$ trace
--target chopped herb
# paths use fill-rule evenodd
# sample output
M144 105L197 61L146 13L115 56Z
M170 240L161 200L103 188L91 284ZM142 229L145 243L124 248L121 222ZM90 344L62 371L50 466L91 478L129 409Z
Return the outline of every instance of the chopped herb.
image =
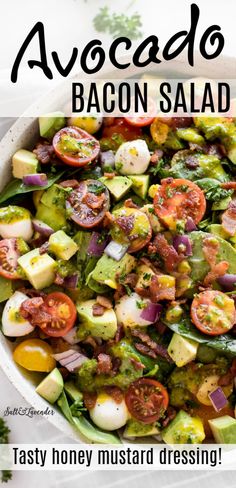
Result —
M139 309L145 309L147 307L147 303L142 300L138 300L137 299L136 304Z
M144 273L143 278L145 280L150 280L151 276L151 274L149 273Z
M122 168L123 166L123 163L119 162L117 163L116 164L116 168L119 172Z
M101 184L101 185L92 184L92 183L88 185L88 192L93 193L97 195L99 195L104 192L105 187Z
M140 30L142 26L141 18L140 14L136 13L130 16L123 13L121 14L111 12L108 6L100 8L98 13L93 20L93 24L95 28L98 32L106 32L110 34L115 38L122 36L124 36L134 40L142 37L142 31Z

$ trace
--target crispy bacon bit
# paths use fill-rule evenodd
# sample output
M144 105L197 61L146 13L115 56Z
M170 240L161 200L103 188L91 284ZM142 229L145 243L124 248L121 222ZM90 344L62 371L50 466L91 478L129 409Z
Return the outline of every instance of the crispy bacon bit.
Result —
M105 194L103 193L100 195L95 195L94 193L88 192L87 192L83 198L83 202L90 208L93 210L101 209L105 200Z
M166 325L161 322L157 322L159 323L154 324L157 331L160 335L164 335L164 334L167 330L168 329Z
M224 375L220 377L218 382L219 386L227 386L231 384L233 380L236 376L236 359L234 358L232 362L232 364L228 372Z
M94 338L92 336L88 336L87 338L83 340L83 344L91 346L95 351L98 345Z
M132 215L128 216L124 216L118 217L115 221L118 226L123 230L126 235L129 235L131 232L134 226L134 216Z
M163 155L163 151L159 149L155 150L151 157L150 162L151 164L155 164L159 162L159 161L162 157Z
M105 177L108 179L113 179L116 175L116 173L114 172L112 172L108 173L110 172L105 172L104 174L104 178Z
M166 414L165 418L162 422L162 426L163 428L167 426L175 417L176 415L176 411L173 407L169 406L166 412Z
M49 249L49 242L47 241L41 245L39 249L39 254L41 255L47 253Z
M229 182L221 183L221 187L224 189L229 190L236 190L236 181L231 181Z
M228 271L229 263L226 261L222 261L216 264L217 255L219 251L219 246L220 246L219 242L215 239L211 238L205 238L203 242L203 252L204 256L210 267L210 271L206 276L203 282L203 286L207 287L211 286L214 281L219 277L224 275Z
M124 280L124 284L128 285L132 288L135 288L136 285L138 280L138 275L135 273L128 273L125 278Z
M73 179L69 180L66 180L58 184L64 188L72 188L74 189L79 187L79 182L77 180Z
M21 305L20 310L20 314L26 319L34 326L41 324L43 324L51 321L51 315L47 313L43 307L44 303L44 301L42 297L33 297L35 298L30 298L24 301Z
M61 368L58 368L64 380L65 380L69 377L70 373L67 368L63 367L59 367Z
M186 167L189 169L196 169L199 165L198 159L197 155L193 154L191 155L190 155L186 158L185 163Z
M107 298L103 296L98 295L96 299L97 303L103 307L107 309L112 309L113 307L111 300L110 300Z
M121 359L117 357L116 357L112 359L112 376L115 376L118 372L120 368L121 364Z
M97 393L92 393L84 392L83 395L83 399L85 407L89 410L95 407L96 402L97 398Z
M169 355L166 349L161 345L152 340L148 334L139 330L140 329L131 329L131 334L132 336L137 338L142 341L143 344L148 347L149 351L149 353L154 353L154 355L146 354L151 357L155 357L156 359L157 355L158 355L164 358L169 362L173 362ZM140 344L136 343L135 344L136 349L141 350L136 347L136 346ZM146 352L147 354L147 349Z
M131 198L130 198L126 200L124 206L128 208L132 208L137 209L139 208L138 205L135 204Z
M107 354L103 353L100 353L97 358L98 363L97 365L97 369L96 371L98 375L103 374L110 374L112 370L112 363L111 356Z
M218 159L222 159L223 155L225 155L225 151L222 151L222 146L218 144L209 144L206 149L207 154L217 156Z
M236 232L236 201L234 200L232 201L231 201L227 209L222 215L222 226L225 231L231 236L235 236L234 235Z
M102 316L104 314L105 310L105 308L101 305L97 303L95 303L92 308L93 317L94 316Z
M176 289L175 291L175 286L171 287L167 287L167 286L164 287L160 280L160 275L153 275L151 279L150 289L150 293L151 301L155 303L155 302L159 302L161 300L173 300L175 299L175 295Z
M136 370L140 370L145 368L145 366L139 361L138 361L131 357L130 360L130 361L134 366Z
M103 227L109 227L114 221L114 217L108 210L105 214L105 216L103 220Z
M112 397L114 401L118 404L122 402L123 398L124 397L122 392L121 389L115 386L106 386L105 389L106 393Z
M134 347L142 354L150 357L154 359L156 359L156 353L150 349L147 345L140 343L134 343Z
M52 145L47 143L48 142L44 142L42 143L38 143L33 151L33 153L34 153L41 164L46 164L50 163L55 156L54 149Z
M58 274L60 273L56 273L54 281L54 284L61 286L63 285L64 281L64 279Z
M115 343L119 342L124 336L125 335L124 332L124 328L122 324L118 324L116 334L114 340Z
M158 253L163 260L164 261L164 265L166 269L168 272L172 272L176 267L182 258L179 255L173 246L169 244L165 237L161 234L157 234L155 237L153 242L149 244L148 248L148 252L149 254Z

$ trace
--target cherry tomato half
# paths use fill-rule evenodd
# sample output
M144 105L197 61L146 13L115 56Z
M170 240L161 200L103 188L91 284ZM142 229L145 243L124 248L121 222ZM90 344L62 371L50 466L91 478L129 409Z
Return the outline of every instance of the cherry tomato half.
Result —
M65 294L61 292L54 292L49 294L46 298L44 302L44 308L46 313L50 315L51 319L49 321L45 320L45 323L41 324L40 327L46 335L54 337L61 337L67 334L67 333L73 326L75 322L77 313L76 308L72 300Z
M154 120L155 116L156 109L156 105L153 99L149 97L148 102L147 113L151 114L153 116L140 116L142 115L131 117L125 117L125 119L128 123L129 124L133 126L142 127L146 126L151 125ZM131 105L132 107L134 102L134 101L132 98Z
M193 300L191 307L191 318L194 324L199 330L205 334L211 335L213 336L227 333L234 325L236 316L235 311L234 301L222 292L215 290L206 290L206 291L199 293Z
M168 406L169 400L168 393L164 386L156 380L148 378L142 378L133 382L129 387L125 397L126 404L129 411L134 418L146 424L154 422L161 418Z
M17 271L18 265L17 259L21 256L17 248L17 238L10 238L8 239L4 239L0 241L0 275L6 278L14 280L21 278Z
M133 127L129 124L127 122L124 118L115 118L113 124L109 126L105 126L103 130L102 137L109 138L113 137L115 134L119 134L123 136L123 138L127 141L131 141L136 139L140 137L142 133L140 128L136 126L137 127Z
M113 215L115 218L111 228L111 235L114 240L123 244L129 245L128 252L131 253L138 251L148 244L152 236L152 230L151 225L149 219L146 214L138 209L131 208L127 207L121 207L113 212Z
M98 156L100 149L100 145L98 141L90 134L83 130L77 127L71 126L62 129L56 133L53 139L53 144L54 150L59 159L65 163L69 165L79 167L84 166L93 160Z
M67 207L70 213L70 218L79 225L85 228L90 228L96 226L101 222L110 206L110 199L108 190L99 180L86 180L81 182L80 181L78 188L75 188L70 194L67 200Z
M176 222L179 220L187 220L188 216L192 218L197 225L200 222L206 210L206 200L203 191L194 183L186 179L178 179L168 178L161 181L161 184L154 198L154 203L155 213L163 223L165 225L173 231L176 227Z
M43 341L39 339L28 339L18 344L14 351L13 356L14 361L21 366L26 369L32 371L45 372L49 372L53 370L56 366L56 362L52 355L53 351L50 345Z

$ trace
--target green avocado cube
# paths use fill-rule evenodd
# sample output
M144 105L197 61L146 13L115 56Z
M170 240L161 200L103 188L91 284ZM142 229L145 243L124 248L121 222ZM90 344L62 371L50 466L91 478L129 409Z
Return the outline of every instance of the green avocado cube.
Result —
M43 116L39 117L39 126L40 136L49 139L51 139L55 134L58 131L66 125L65 114L59 111L58 112L50 113Z
M221 444L236 444L236 419L228 415L224 415L226 416L219 417L208 421L213 435L216 442L216 443Z
M39 395L48 401L52 404L55 403L61 394L63 390L64 383L63 378L60 372L57 368L55 368L44 378L38 386L37 385L36 391Z
M9 299L12 296L13 292L13 284L12 280L10 280L2 276L0 276L0 303L5 301Z
M20 149L13 155L12 160L12 167L13 177L20 179L23 179L23 177L29 174L33 174L37 173L38 164L38 160L36 156L33 152L24 149Z
M63 230L59 230L53 234L49 237L49 251L53 253L59 258L64 260L68 260L77 252L78 248L77 244L73 241L73 239L66 234Z
M34 288L39 290L49 286L54 282L55 276L56 263L47 253L41 254L39 253L39 249L34 249L27 253L22 256L18 259L18 263L24 272L27 278Z
M174 333L168 347L168 352L170 356L175 363L177 367L181 367L196 359L197 352L199 344L196 341L185 338L178 334Z
M135 268L137 260L132 256L130 254L126 253L120 261L118 262L105 254L99 259L94 270L91 275L94 280L102 284L104 284L114 289L116 289L118 285L117 278L118 275L122 275L123 273L127 274L131 272Z
M220 237L225 240L229 239L230 236L229 235L223 228L221 224L212 224L207 227L207 231L211 233Z
M105 310L102 316L97 316L93 314L93 307L97 304L96 300L91 299L86 301L77 303L77 310L80 323L77 334L78 338L82 339L90 335L93 337L98 337L105 340L113 339L116 333L117 329L117 320L116 315L113 309L105 309Z
M139 437L152 436L160 434L160 430L158 428L155 424L156 423L149 424L145 424L136 420L132 419L129 419L126 425L125 429L123 433L123 437L129 439L136 438L134 437Z
M47 207L52 208L50 207L55 207L64 211L65 213L65 203L66 199L68 196L68 190L57 184L53 184L51 187L44 191L41 197L40 201Z
M99 179L108 189L117 202L119 200L130 190L131 186L132 188L132 183L128 177L122 176L116 176L112 178L102 177Z
M143 199L145 199L146 198L149 186L150 176L148 175L130 175L129 177L132 183L132 188L135 193Z
M184 411L180 410L176 416L162 432L162 437L163 441L167 444L197 444L202 442L205 438L205 434L202 420L197 417L192 417Z
M36 219L40 220L48 225L55 231L56 231L62 228L62 227L66 227L67 223L64 213L60 209L56 209L58 208L52 206L50 209L42 203L39 203L37 209L36 215Z

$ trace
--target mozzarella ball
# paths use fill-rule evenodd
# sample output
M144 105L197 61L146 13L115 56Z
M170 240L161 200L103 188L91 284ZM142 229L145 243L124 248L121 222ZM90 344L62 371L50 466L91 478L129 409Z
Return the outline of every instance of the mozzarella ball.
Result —
M95 114L94 116L75 117L71 117L68 121L68 125L71 126L75 126L80 128L84 130L90 134L94 134L95 133L100 129L102 125L103 119L102 117Z
M128 409L124 400L121 401L121 403L117 403L111 396L104 393L100 393L97 398L95 406L91 409L89 411L90 416L95 425L104 430L109 431L115 430L123 427L126 423L129 417Z
M11 337L18 337L26 335L33 331L34 327L30 323L30 322L23 318L20 314L20 307L23 302L28 298L25 294L18 291L16 291L8 301L7 301L3 311L2 320L2 331L4 335Z
M115 311L117 318L118 324L122 323L124 327L146 326L154 323L141 318L142 310L148 306L151 302L150 300L145 298L141 298L137 293L131 293L130 296L124 295L117 303L115 307Z
M126 142L121 145L117 151L115 156L115 160L116 168L120 174L125 175L130 175L134 174L136 175L145 173L149 165L150 161L150 153L147 145L145 141L141 139L137 139L137 140Z
M30 212L26 209L16 206L7 206L9 207L4 207L0 209L0 236L3 238L22 237L27 243L32 237L33 233L33 229Z

